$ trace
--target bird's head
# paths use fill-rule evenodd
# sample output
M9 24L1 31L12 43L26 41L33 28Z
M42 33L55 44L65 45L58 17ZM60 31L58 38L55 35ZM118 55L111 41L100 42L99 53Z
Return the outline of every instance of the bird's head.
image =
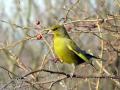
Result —
M54 34L54 36L56 36L59 37L57 36L63 37L68 36L68 34L64 26L65 25L55 25L50 28L50 29Z

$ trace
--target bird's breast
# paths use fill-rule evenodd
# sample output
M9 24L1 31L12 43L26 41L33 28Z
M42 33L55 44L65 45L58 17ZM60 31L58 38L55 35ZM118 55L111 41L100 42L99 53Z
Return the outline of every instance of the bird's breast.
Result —
M56 54L58 54L58 56L64 53L63 51L65 51L67 49L66 44L66 43L65 39L61 38L55 38L54 41L54 49Z
M70 44L68 39L66 38L55 38L54 41L54 50L56 54L61 61L61 62L70 63L68 64L77 63L76 57L74 53L68 49L67 45Z

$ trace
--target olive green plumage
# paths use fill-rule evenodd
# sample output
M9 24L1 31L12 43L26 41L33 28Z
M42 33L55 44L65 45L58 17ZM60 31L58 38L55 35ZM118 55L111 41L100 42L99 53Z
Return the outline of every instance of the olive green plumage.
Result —
M54 50L56 55L57 55L61 62L65 63L78 65L78 64L86 62L92 65L93 66L90 60L92 58L98 58L96 57L91 55L80 49L70 37L65 28L64 25L57 25L53 26L49 29L53 31L54 35Z

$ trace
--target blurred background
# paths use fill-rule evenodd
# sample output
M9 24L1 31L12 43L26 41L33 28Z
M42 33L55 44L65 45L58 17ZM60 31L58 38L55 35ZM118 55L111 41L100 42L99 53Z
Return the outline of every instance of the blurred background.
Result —
M63 23L71 37L77 44L80 48L94 55L104 59L104 61L97 60L93 60L93 64L97 67L98 71L96 71L88 64L83 64L76 67L75 75L76 74L84 76L86 75L95 76L100 76L104 75L105 76L112 75L119 76L120 72L119 73L120 67L120 0L5 0L0 0L0 89L3 90L50 90L48 89L55 90L114 90L120 90L120 79L106 79L94 78L90 79L86 78L80 79L82 78L67 78L65 75L49 73L49 72L42 71L26 76L26 78L22 80L16 78L24 76L33 71L43 69L53 71L69 73L72 69L71 65L63 64L59 62L54 63L55 56L53 48L53 33L44 33L44 29L48 28L53 25L60 23Z

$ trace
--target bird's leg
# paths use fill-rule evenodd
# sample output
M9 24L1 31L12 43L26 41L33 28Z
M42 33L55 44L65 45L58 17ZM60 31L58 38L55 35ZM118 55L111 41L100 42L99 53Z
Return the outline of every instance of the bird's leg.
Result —
M75 66L76 65L72 64L72 70L70 74L71 79L72 78L74 74L75 70Z

